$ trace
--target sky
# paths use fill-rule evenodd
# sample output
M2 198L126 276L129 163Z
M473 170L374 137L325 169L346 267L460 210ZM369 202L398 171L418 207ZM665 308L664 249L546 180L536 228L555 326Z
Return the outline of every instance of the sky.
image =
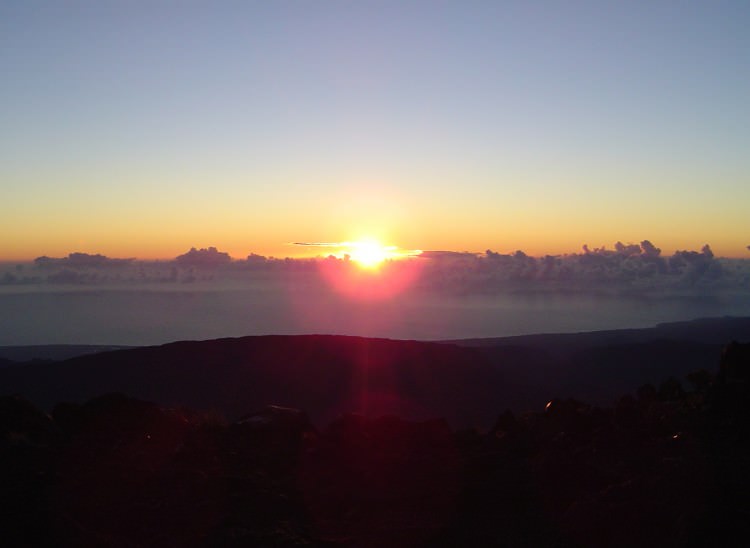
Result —
M172 258L190 248L214 246L241 259L252 252L283 257L312 252L290 243L351 241L368 235L404 249L508 252L520 248L533 255L578 252L584 243L592 247L651 239L667 253L709 245L718 256L747 257L750 240L750 32L750 2L549 2L335 2L0 1L0 260L28 260L41 255L64 256L74 251L119 257Z

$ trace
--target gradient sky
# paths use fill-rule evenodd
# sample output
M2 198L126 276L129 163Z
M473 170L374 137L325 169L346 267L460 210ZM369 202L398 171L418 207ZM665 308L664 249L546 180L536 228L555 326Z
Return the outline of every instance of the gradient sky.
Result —
M215 246L239 258L252 252L284 256L306 251L286 244L295 241L343 241L369 234L408 249L526 251L533 254L576 252L584 242L593 247L650 239L668 253L709 243L718 255L747 257L750 225L750 2L457 2L186 2L46 2L0 0L0 259L18 260L77 251L144 258L173 257L191 247Z

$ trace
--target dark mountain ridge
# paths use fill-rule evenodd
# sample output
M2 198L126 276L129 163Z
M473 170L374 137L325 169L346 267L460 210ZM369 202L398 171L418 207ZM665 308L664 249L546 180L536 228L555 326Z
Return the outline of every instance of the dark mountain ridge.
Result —
M0 360L15 362L25 362L35 360L44 360L59 361L83 355L115 350L131 348L131 347L119 345L85 345L63 344L53 344L49 345L26 345L0 346Z
M61 362L27 364L0 369L0 393L19 393L47 410L60 401L82 402L107 392L120 392L164 405L214 409L232 419L271 403L305 409L316 424L328 422L343 412L357 412L371 416L394 414L413 419L444 417L455 426L489 426L500 408L521 412L538 409L560 394L603 405L625 393L632 393L643 383L657 384L672 376L679 379L698 369L714 370L723 345L733 340L750 340L750 318L722 318L662 325L651 329L517 337L477 341L460 341L456 344L324 335L247 337L170 343L166 345L84 355Z
M723 344L735 339L746 339L750 334L750 317L726 317L701 318L684 321L660 323L653 327L568 333L544 333L503 337L448 340L444 342L470 347L523 346L565 348L572 348L643 343L661 339L690 341L708 344Z
M59 401L83 401L103 393L117 391L166 405L183 405L218 410L231 418L268 404L290 405L306 409L315 421L326 421L347 410L371 414L395 413L418 418L438 416L446 410L461 423L483 422L495 412L483 407L494 400L493 391L504 384L502 371L486 361L476 350L441 344L338 336L266 336L178 342L159 346L81 356L62 362L7 367L0 371L0 384L4 393L19 393L47 409Z

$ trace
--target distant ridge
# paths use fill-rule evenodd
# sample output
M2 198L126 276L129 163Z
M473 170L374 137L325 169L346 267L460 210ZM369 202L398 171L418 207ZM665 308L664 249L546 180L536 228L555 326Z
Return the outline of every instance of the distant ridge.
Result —
M658 339L687 340L709 344L723 344L731 340L750 341L750 317L726 317L701 318L684 321L660 323L653 327L589 331L566 333L541 333L500 337L456 339L451 339L423 342L433 342L454 344L459 346L476 347L543 345L564 346L574 347L581 346L642 343ZM84 355L119 350L135 349L140 347L127 345L96 345L51 344L47 345L24 345L0 346L0 366L9 362L25 362L35 360L61 361Z
M672 376L682 381L687 374L700 369L716 370L723 346L733 340L750 341L750 318L721 318L672 323L646 329L460 341L456 344L325 335L240 337L203 341L185 341L156 346L94 353L55 363L30 363L0 368L0 395L18 393L47 409L61 401L81 402L108 392L117 392L169 406L184 405L201 409L215 409L232 419L272 404L303 408L318 425L350 410L372 416L394 414L413 419L444 417L455 426L490 426L500 408L521 412L539 409L554 397L573 397L604 406L625 393L632 393L643 383L657 384Z
M708 344L723 344L732 340L743 341L750 341L750 317L726 317L701 318L686 321L659 323L655 327L567 333L547 333L502 337L460 339L441 341L462 346L481 347L520 345L589 346L600 346L614 344L637 344L661 339L670 340L682 340Z
M58 344L56 345L29 345L7 346L0 346L0 359L16 362L24 362L34 360L50 360L57 361L64 360L83 355L109 351L134 348L130 346L114 345L86 345Z
M494 387L502 383L502 372L483 360L477 350L444 344L326 335L264 336L176 342L163 345L85 355L61 362L19 365L0 369L0 389L4 393L20 393L47 410L60 401L84 401L107 392L122 392L135 397L171 406L186 405L203 409L216 409L232 419L272 403L306 409L315 421L328 421L343 412L354 411L375 415L390 413L423 418L442 415L445 410L461 423L479 423L491 418L489 407Z

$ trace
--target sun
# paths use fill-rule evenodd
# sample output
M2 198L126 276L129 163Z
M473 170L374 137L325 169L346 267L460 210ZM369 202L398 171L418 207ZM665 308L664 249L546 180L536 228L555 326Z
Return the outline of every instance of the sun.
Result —
M382 245L379 241L372 239L365 239L348 243L350 259L363 268L370 269L376 269L386 260L392 257L395 247Z
M332 244L322 244L331 247L335 247L337 251L323 259L316 261L320 274L338 293L359 301L372 301L392 298L408 289L416 280L420 274L424 261L417 259L421 254L421 250L404 250L392 245L384 245L377 239L368 237Z

